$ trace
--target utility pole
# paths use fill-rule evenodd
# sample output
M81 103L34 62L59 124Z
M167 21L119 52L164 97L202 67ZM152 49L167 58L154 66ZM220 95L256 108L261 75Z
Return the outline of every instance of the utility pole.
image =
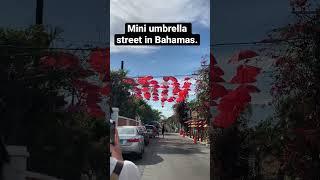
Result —
M124 61L121 61L121 70L124 70Z
M43 24L43 0L35 0L37 1L36 4L36 24L38 25Z

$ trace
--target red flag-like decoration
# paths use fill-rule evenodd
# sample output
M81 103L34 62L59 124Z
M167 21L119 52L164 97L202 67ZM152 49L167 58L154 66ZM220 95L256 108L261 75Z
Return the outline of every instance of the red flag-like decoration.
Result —
M106 85L100 89L100 93L103 95L108 96L110 94L111 90L110 86Z
M235 123L240 114L247 106L251 100L251 96L249 94L249 90L245 88L238 88L233 91L230 92L221 99L219 104L218 105L219 114L214 118L214 124L219 127L226 128L230 126Z
M232 56L230 60L229 59L229 63L237 63L242 60L247 59L249 59L257 56L259 55L255 52L251 50L245 50L241 51Z
M92 69L97 72L104 75L105 74L110 70L110 61L107 60L109 54L107 50L107 54L105 50L95 50L97 51L92 51L89 57L89 63Z
M256 76L260 73L261 69L257 67L245 65L240 65L237 69L237 71L236 76L233 77L231 81L231 83L238 84L251 83L256 82Z
M74 55L69 53L60 52L58 53L52 54L42 57L40 62L43 68L51 68L66 69L71 70L75 69L80 68L80 62L78 58Z

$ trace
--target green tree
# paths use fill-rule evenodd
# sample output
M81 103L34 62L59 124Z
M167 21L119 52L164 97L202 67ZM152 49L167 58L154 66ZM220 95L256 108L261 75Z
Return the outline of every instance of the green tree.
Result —
M81 173L90 168L98 174L99 178L106 177L106 169L102 168L106 163L106 145L105 140L108 135L108 128L102 119L93 118L84 113L70 111L65 107L69 102L65 99L74 95L74 88L71 81L80 77L82 69L74 68L70 61L74 62L73 56L69 56L64 62L64 66L59 68L52 67L50 70L44 67L42 56L43 57L50 55L54 56L66 52L53 51L48 48L53 40L58 37L58 31L48 32L41 26L35 26L22 30L4 29L0 29L0 79L2 88L0 88L0 134L8 145L22 145L27 146L30 156L28 162L28 169L34 171L66 179L79 179Z

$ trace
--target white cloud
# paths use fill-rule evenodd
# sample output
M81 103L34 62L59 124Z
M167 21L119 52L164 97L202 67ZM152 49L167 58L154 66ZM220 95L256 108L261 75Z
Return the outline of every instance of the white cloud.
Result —
M163 0L152 1L150 0L111 0L110 7L110 15L111 13L110 22L111 26L110 33L111 53L127 52L136 53L150 53L156 51L161 47L131 46L114 46L114 34L119 34L124 33L124 28L125 23L130 22L190 22L194 24L199 24L209 28L210 18L210 0L169 0L171 1Z

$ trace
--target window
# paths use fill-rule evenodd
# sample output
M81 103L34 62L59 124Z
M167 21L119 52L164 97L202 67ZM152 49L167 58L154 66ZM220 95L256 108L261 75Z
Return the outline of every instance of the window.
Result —
M137 130L134 128L118 128L118 133L121 134L136 134Z

